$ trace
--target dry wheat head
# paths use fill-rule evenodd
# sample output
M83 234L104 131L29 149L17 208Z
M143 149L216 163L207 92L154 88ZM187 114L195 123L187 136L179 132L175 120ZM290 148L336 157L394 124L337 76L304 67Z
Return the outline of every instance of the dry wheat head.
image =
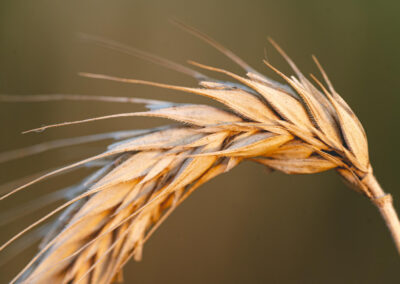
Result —
M74 191L67 202L30 226L3 245L1 249L63 209L63 213L47 232L40 246L40 251L12 282L29 283L109 283L122 279L122 268L129 259L141 260L143 244L169 214L198 187L213 177L226 172L245 160L250 160L289 174L309 174L334 169L358 191L372 199L381 197L368 186L373 178L368 155L367 139L363 128L351 109L333 88L326 75L316 60L328 87L326 88L314 77L317 87L309 81L279 47L272 42L293 68L296 76L287 77L269 64L264 62L282 77L286 84L277 83L255 71L235 55L212 40L197 32L200 37L207 40L246 70L246 76L240 76L224 70L191 62L197 67L226 75L231 81L217 81L192 69L140 51L129 49L139 56L192 76L199 80L200 87L183 87L95 74L83 73L84 76L137 84L152 85L207 97L219 102L221 107L193 104L179 104L152 100L121 98L123 102L145 103L149 111L121 114L43 127L35 130L43 130L47 128L123 116L145 116L166 118L180 122L176 125L93 137L52 144L36 152L53 148L112 137L120 140L103 153L39 177L6 195L2 199L43 179L72 168L102 160L102 167L78 187ZM2 100L38 101L56 99L92 99L107 100L107 98L60 95L56 96L8 97L3 95ZM97 43L128 53L129 48L97 39ZM10 157L3 153L3 161Z

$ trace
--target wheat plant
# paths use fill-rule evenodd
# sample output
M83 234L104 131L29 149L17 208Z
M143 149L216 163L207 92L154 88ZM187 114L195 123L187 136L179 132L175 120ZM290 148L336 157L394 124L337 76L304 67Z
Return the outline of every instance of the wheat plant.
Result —
M393 207L392 197L382 190L374 176L369 159L366 135L360 122L347 104L335 90L315 57L315 61L324 79L326 86L312 75L313 83L303 75L293 62L275 42L271 42L293 69L295 76L286 76L268 62L263 62L280 76L285 83L279 83L257 72L236 55L207 36L190 27L184 26L190 32L211 44L244 69L245 75L241 76L222 69L192 62L193 69L168 60L115 42L82 34L82 38L102 46L140 57L193 77L199 81L200 87L185 87L99 74L81 73L85 77L109 80L126 83L148 85L207 97L220 103L219 108L206 105L177 103L135 98L64 95L0 96L2 102L35 102L55 100L87 100L145 104L148 110L142 112L117 114L45 126L28 131L42 131L49 128L121 117L142 116L168 118L179 123L158 128L108 133L54 141L6 153L0 154L0 162L43 152L51 149L111 138L117 140L105 152L37 177L2 196L2 201L33 184L53 176L84 165L100 168L79 185L55 192L45 200L50 202L69 196L67 201L11 238L0 247L1 252L24 235L38 227L56 214L62 212L53 224L42 232L43 237L37 254L10 283L110 283L122 280L122 267L132 258L140 261L144 243L176 207L201 185L216 176L224 173L246 160L254 161L271 169L290 174L311 174L334 169L357 191L370 199L380 212L390 231L396 246L400 252L400 223ZM227 81L216 80L200 72L216 72L226 76Z

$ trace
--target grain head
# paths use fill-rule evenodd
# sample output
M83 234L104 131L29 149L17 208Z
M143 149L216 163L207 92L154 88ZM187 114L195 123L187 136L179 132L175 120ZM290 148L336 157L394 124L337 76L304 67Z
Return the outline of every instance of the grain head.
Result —
M373 176L368 153L367 137L361 124L349 106L335 90L315 57L313 57L323 76L326 86L312 75L312 81L302 74L298 68L275 42L271 42L292 67L295 76L286 76L265 60L265 64L282 78L284 84L274 81L251 68L240 58L208 37L190 27L185 27L198 36L206 40L246 70L243 76L222 69L192 62L193 68L186 67L151 54L93 36L81 35L85 39L101 45L143 58L196 78L199 82L200 87L186 87L91 73L80 73L85 77L109 80L126 83L148 85L206 97L219 102L221 107L195 104L183 104L145 99L64 95L24 96L0 96L1 101L88 100L146 104L148 111L119 114L68 122L38 128L31 131L41 131L50 128L118 117L138 116L167 118L179 123L153 129L108 133L52 142L0 155L2 162L24 155L36 154L50 149L110 138L118 140L103 153L42 175L4 195L3 199L41 180L80 166L94 164L101 168L77 187L68 188L69 200L15 236L2 246L1 250L57 213L62 212L56 222L47 229L38 253L26 267L10 282L33 283L110 283L122 279L122 268L129 259L141 260L144 243L176 207L201 185L216 176L227 172L243 161L253 161L274 170L290 174L311 174L334 169L359 192L374 201L378 208L387 208L391 206L390 196L383 193ZM217 80L201 72L218 73L226 75L226 81Z

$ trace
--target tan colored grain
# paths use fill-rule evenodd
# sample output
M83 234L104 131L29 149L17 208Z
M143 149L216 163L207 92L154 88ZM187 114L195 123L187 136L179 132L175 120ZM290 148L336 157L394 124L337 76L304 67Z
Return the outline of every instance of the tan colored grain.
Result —
M226 172L245 160L255 161L271 169L291 174L308 174L335 169L359 192L370 198L381 212L391 231L396 244L400 248L400 226L390 198L383 192L373 176L369 159L366 135L356 116L334 89L321 68L328 90L317 80L318 89L304 76L277 44L272 42L293 68L296 76L288 77L265 62L283 78L290 87L278 83L256 72L230 51L204 35L196 34L206 39L245 69L248 77L243 77L218 68L192 63L206 71L223 73L235 82L213 81L206 75L155 56L96 38L97 43L128 52L201 79L199 87L183 87L98 74L82 73L85 77L97 78L127 83L150 85L205 96L221 103L220 108L203 105L178 104L147 100L121 100L125 102L146 103L150 111L136 113L120 114L52 125L39 128L33 131L56 127L124 116L144 116L168 118L184 124L129 134L122 137L104 153L47 174L32 181L3 196L4 199L30 185L67 169L98 160L107 159L105 165L69 201L30 226L2 246L1 250L9 245L26 232L58 212L68 207L43 240L40 251L11 283L108 283L121 280L123 267L130 258L140 261L144 244L148 238L170 213L198 187L213 177ZM1 96L0 101L45 101L52 98L43 96L21 98ZM47 146L55 147L68 146L70 142L59 142L26 150L26 155L44 151ZM59 95L56 99L90 99L94 98ZM89 137L82 140L70 141L71 144L96 140L104 137ZM7 160L15 156L4 154L2 159Z

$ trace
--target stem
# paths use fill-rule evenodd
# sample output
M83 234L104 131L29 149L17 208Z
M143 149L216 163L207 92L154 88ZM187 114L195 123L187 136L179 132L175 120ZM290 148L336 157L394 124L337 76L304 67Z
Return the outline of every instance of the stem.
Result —
M391 234L394 242L396 246L398 252L400 255L400 222L397 214L394 208L393 203L393 199L391 195L384 192L380 185L372 173L366 176L362 181L368 188L372 194L371 199L374 205L378 208Z

